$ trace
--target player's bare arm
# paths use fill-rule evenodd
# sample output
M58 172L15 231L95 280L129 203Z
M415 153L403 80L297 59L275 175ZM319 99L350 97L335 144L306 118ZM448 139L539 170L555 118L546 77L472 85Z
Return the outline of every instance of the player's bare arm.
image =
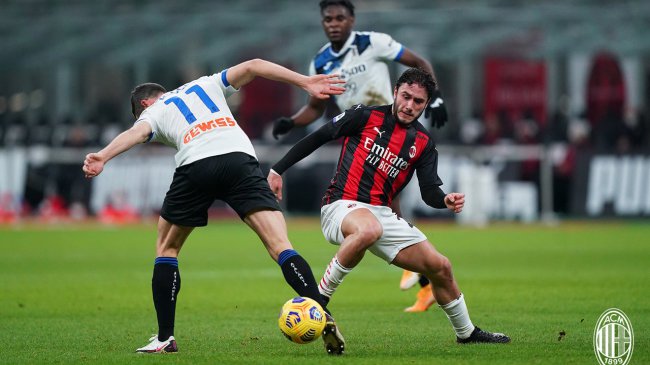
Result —
M103 170L104 164L116 156L130 149L137 144L144 143L149 137L152 131L151 126L145 122L141 122L136 124L131 128L123 132L112 140L105 148L98 152L87 154L84 162L83 169L86 178L91 178L100 174Z
M227 76L228 81L234 88L239 88L247 84L256 77L262 77L268 79L291 84L301 87L313 97L319 99L327 99L331 95L339 95L346 90L340 85L345 82L337 77L339 75L315 75L310 77L297 73L277 64L261 59L253 59L239 64L228 69Z
M326 107L326 101L324 100L313 97L310 97L308 103L301 108L298 112L291 117L295 125L302 126L308 125L317 119L322 116L325 111Z
M413 51L407 48L404 48L404 51L398 62L404 65L409 67L413 67L421 69L431 74L436 82L436 85L438 82L435 73L432 66L429 61L420 56Z

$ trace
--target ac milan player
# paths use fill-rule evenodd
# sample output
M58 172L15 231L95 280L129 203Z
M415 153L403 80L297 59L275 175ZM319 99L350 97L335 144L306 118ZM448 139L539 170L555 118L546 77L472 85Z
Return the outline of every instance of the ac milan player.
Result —
M322 47L310 62L309 74L339 74L346 82L346 92L333 98L339 111L344 111L357 104L372 106L387 104L391 102L393 92L390 79L389 64L393 62L425 70L435 76L434 70L430 62L393 38L388 34L370 31L355 31L355 7L350 0L322 0L319 4L323 30L329 42ZM279 135L287 133L296 126L302 127L311 124L320 118L325 111L328 102L311 97L301 109L290 117L280 117L273 122L273 136L277 139ZM399 287L406 290L419 281L421 288L418 293L416 303L404 310L408 312L425 312L435 301L431 286L426 278L405 270ZM438 84L424 113L426 118L431 118L431 123L440 129L447 121L446 103L445 105ZM396 196L391 207L398 215L402 215L399 198Z
M440 187L442 182L437 173L437 152L429 133L417 120L431 99L436 85L430 73L412 68L404 72L397 81L393 95L393 104L373 107L354 106L296 144L272 169L268 177L269 183L278 199L282 198L282 173L326 142L342 137L344 141L336 173L324 197L321 212L321 226L326 239L341 247L328 266L319 284L320 292L328 301L345 276L360 262L367 250L388 262L404 269L423 274L431 281L439 305L449 318L459 343L508 343L511 339L503 334L484 331L475 326L470 319L464 299L453 276L450 261L436 250L419 229L397 216L390 208L391 201L406 185L416 171L422 196L425 203L435 208L447 208L459 214L464 206L464 194L454 193L445 194Z

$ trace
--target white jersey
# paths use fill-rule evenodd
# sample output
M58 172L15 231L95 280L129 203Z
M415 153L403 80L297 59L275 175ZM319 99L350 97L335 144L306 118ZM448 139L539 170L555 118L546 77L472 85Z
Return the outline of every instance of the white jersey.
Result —
M344 111L357 104L371 106L391 104L393 99L393 90L387 63L391 61L398 61L403 53L404 47L398 42L394 40L387 34L374 32L361 32L353 31L340 51L335 53L329 43L322 47L310 64L310 75L319 74L339 74L346 82L346 91L342 94L334 97L340 110Z
M243 152L256 158L253 146L249 138L236 122L226 102L226 98L238 91L228 83L226 77L227 69L219 73L199 78L163 95L142 113L136 122L146 122L150 124L153 131L149 141L157 141L173 147L178 151L175 156L176 166L181 166L207 157L225 154L233 152Z

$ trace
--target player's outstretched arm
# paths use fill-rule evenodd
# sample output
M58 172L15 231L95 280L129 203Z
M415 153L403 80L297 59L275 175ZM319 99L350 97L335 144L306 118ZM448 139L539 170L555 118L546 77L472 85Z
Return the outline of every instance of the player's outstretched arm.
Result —
M103 170L104 166L109 160L122 153L128 150L137 144L147 141L152 131L151 126L146 122L140 122L135 124L132 128L123 132L112 140L105 148L98 152L87 154L84 162L83 169L86 178L91 178L100 174Z
M423 70L431 74L436 82L436 85L438 82L436 76L431 63L408 48L404 48L404 50L398 62L406 66L411 67L418 68Z
M282 198L282 180L280 175L296 163L309 155L324 144L334 139L333 127L333 123L327 123L316 131L310 134L301 140L284 155L281 160L274 164L268 177L269 184L280 201Z
M346 90L339 85L345 83L335 75L321 75L307 76L297 73L277 64L261 59L253 59L239 64L228 69L226 77L231 85L236 88L240 88L250 82L256 77L262 77L268 79L295 85L301 87L313 97L320 99L327 99L331 95L339 95Z

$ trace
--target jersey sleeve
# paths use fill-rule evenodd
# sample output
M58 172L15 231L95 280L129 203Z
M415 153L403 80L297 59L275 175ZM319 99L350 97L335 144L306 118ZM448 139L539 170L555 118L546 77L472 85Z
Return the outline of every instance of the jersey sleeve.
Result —
M330 122L326 123L317 130L301 140L293 147L292 147L282 159L272 166L272 169L279 174L283 173L293 165L307 156L324 144L341 136L354 134L355 129L358 131L359 126L365 125L364 112L368 108L358 105L333 118Z
M351 136L360 132L366 124L370 112L368 108L360 104L358 104L331 119L326 125L331 135L332 139L336 139L343 136Z
M152 131L148 138L144 143L153 142L161 142L160 138L162 133L159 133L159 126L157 122L156 123L157 118L155 118L153 114L155 114L150 107L141 113L140 117L135 121L134 125L138 123L148 123L151 127Z
M437 173L438 157L438 153L431 139L427 144L423 152L421 157L415 166L421 192L422 191L438 187L443 184L443 183Z
M402 44L394 40L390 35L383 33L371 32L370 37L371 43L376 54L379 59L387 61L397 61L401 58L404 48Z
M417 174L422 200L428 205L434 208L441 209L447 208L444 201L445 195L444 191L440 187L443 183L437 173L438 154L433 143L429 141L426 146L421 158L415 166Z
M228 82L227 77L227 73L228 69L225 69L220 72L212 76L216 78L217 83L223 92L226 99L227 98L229 97L233 94L239 91L240 90L235 88Z

